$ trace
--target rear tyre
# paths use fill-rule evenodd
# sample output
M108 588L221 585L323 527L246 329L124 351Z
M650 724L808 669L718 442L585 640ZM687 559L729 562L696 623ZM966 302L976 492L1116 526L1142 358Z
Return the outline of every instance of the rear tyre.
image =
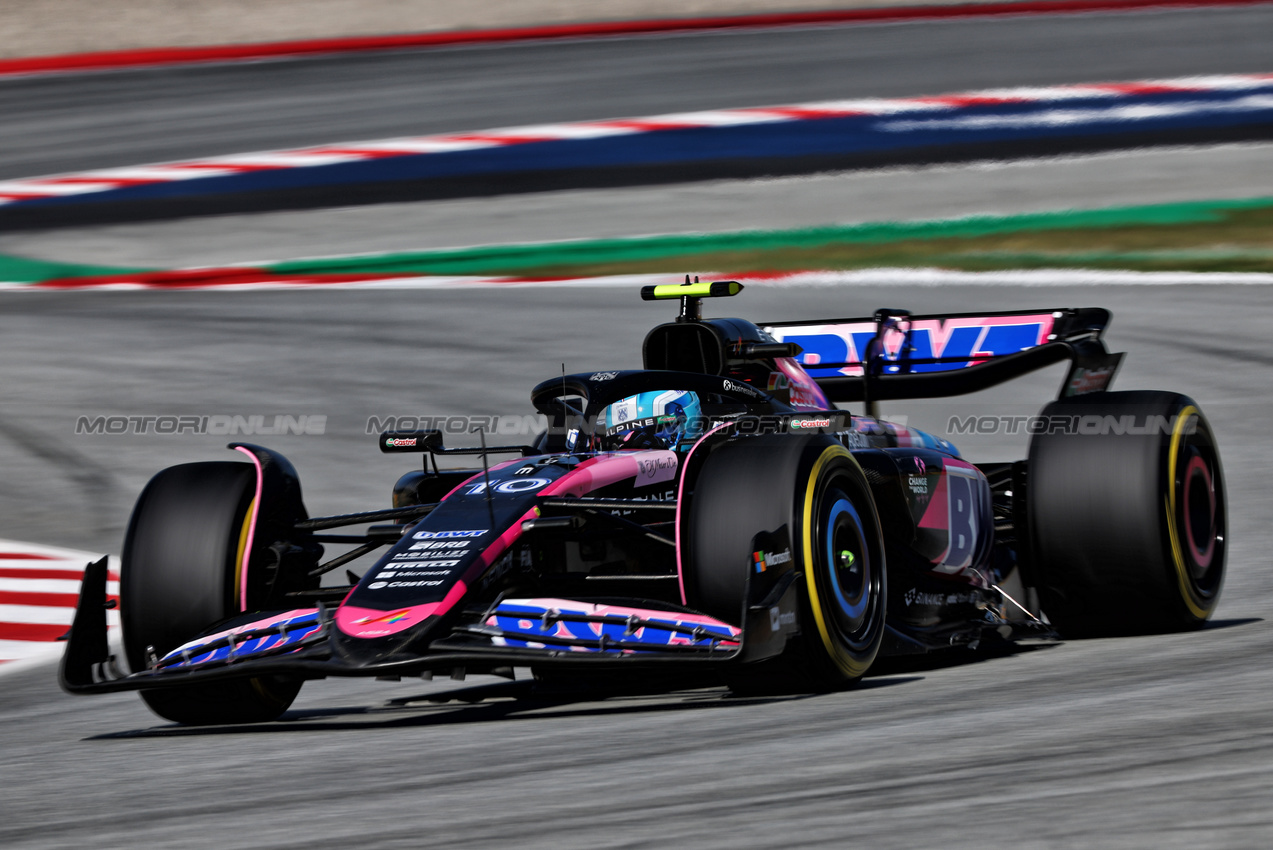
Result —
M1043 421L1069 423L1032 438L1028 466L1027 511L1043 610L1064 635L1075 637L1177 631L1200 627L1213 613L1224 577L1227 513L1222 468L1214 435L1205 417L1191 399L1173 392L1111 392L1059 400L1042 410Z
M706 460L696 480L685 536L690 565L685 575L688 604L735 624L744 622L748 575L753 563L753 542L758 533L774 534L786 525L795 566L805 576L800 601L801 634L791 639L781 656L746 668L730 682L735 690L833 690L854 682L867 672L878 652L883 637L886 593L885 561L881 527L865 477L850 452L829 437L755 437L720 447Z
M124 646L132 671L147 669L150 655L160 657L203 632L208 627L240 612L242 591L240 571L252 519L257 473L251 465L227 462L206 462L181 465L162 470L146 485L134 509L123 548L120 590L120 604ZM254 678L141 691L141 696L151 710L165 719L184 724L246 723L273 720L289 707L299 691L302 682L281 677Z

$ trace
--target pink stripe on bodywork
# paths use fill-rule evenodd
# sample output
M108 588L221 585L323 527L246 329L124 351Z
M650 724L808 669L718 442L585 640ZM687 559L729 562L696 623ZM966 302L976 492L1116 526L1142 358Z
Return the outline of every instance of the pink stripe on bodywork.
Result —
M639 478L642 485L650 485L674 480L679 464L679 459L675 452L663 450L617 453L599 456L586 461L542 490L543 496L564 495L580 496L622 481Z
M675 520L675 542L678 585L682 604L688 604L685 590L684 573L682 558L681 521L684 496L685 476L682 477L678 487ZM706 440L711 435L733 423L725 422L708 431L687 453L684 462L685 467L687 470L689 461L693 454Z
M255 494L252 504L252 516L250 522L246 544L241 565L239 610L244 611L248 610L247 596L249 563L253 544L255 529L260 510L260 503L263 485L263 472L260 460L250 450L238 445L235 450L243 453L251 459L256 471L256 481Z

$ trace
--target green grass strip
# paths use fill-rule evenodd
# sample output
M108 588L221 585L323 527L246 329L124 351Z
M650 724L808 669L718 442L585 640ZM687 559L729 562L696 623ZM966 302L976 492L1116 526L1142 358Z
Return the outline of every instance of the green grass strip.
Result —
M1273 246L1273 197L1250 200L1210 201L1071 212L1052 212L1004 217L982 216L950 220L834 226L778 231L750 231L481 247L464 249L286 262L269 267L285 274L349 273L459 275L580 276L649 272L677 272L697 268L730 271L857 268L884 265L907 266L941 265L956 268L1005 267L993 255L1004 251L1003 262L1021 262L1035 255L1024 267L1076 265L1077 253L1088 263L1096 254L1121 263L1123 254L1132 267L1210 268L1213 261L1224 267L1253 265L1252 270L1269 270L1267 250ZM1155 250L1178 252L1183 248L1210 249L1218 245L1236 246L1223 258L1152 255Z
M1273 197L1244 200L1221 200L1007 216L982 216L945 220L831 226L774 231L751 231L488 246L462 249L285 261L264 267L277 275L298 275L586 277L638 273L789 271L883 267L938 267L971 271L1071 267L1174 271L1236 271L1273 272ZM142 270L59 263L0 256L0 280L18 282L127 273Z
M64 278L91 277L120 274L145 270L30 259L0 254L0 281L12 283L31 283Z

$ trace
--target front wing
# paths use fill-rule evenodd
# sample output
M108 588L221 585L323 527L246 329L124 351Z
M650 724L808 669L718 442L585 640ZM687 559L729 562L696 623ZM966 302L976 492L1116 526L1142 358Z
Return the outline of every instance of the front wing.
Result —
M415 675L438 669L478 672L512 666L691 666L736 662L743 654L744 630L698 613L552 599L502 600L476 615L465 616L418 652L402 651L369 663L353 663L332 652L331 637L335 628L332 610L320 604L316 608L264 615L258 620L198 638L151 662L149 669L126 676L117 666L107 638L106 559L86 567L80 597L60 669L60 683L66 691L77 694L173 687L210 681L280 675L304 678Z

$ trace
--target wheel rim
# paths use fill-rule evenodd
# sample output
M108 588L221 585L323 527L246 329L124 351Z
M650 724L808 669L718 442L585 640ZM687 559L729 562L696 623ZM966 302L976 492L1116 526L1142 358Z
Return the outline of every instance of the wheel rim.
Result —
M850 495L852 482L841 471L826 482L817 513L815 553L819 575L824 576L825 588L819 595L823 615L834 640L854 653L868 647L877 639L882 611L881 561L868 532L868 525Z
M841 491L835 491L824 525L825 560L832 587L832 616L840 632L850 639L869 623L871 578L873 566L861 518L857 510Z
M1187 405L1179 415L1173 432L1170 451L1170 488L1168 502L1169 531L1173 556L1183 600L1194 617L1205 620L1215 602L1223 572L1227 520L1225 498L1220 464L1213 437L1208 425L1196 408Z
M883 547L869 491L851 454L842 446L828 446L823 450L806 477L800 555L804 570L810 616L826 658L844 681L864 676L873 662L883 636L885 581Z
M1183 520L1190 559L1191 572L1195 578L1201 578L1212 561L1216 547L1216 529L1215 525L1217 508L1213 477L1205 462L1195 452L1188 462L1184 475L1183 492Z

